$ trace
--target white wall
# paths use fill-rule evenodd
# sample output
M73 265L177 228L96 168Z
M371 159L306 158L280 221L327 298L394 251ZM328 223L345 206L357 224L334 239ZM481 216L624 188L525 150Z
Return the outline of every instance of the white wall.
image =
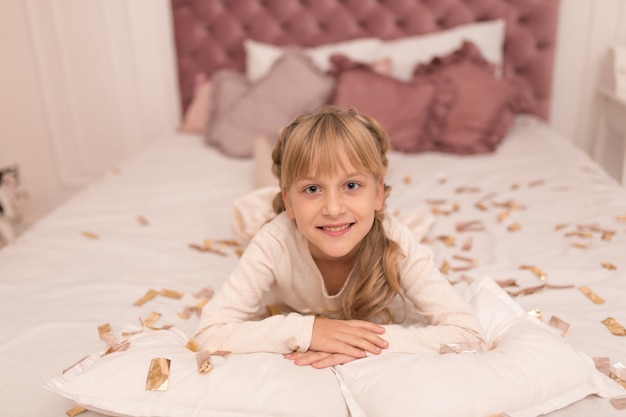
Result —
M22 183L32 196L26 207L26 223L32 223L68 198L90 181L111 169L118 163L143 149L163 132L172 132L178 124L179 112L173 51L169 0L1 0L0 5L0 55L3 59L0 72L0 167L17 162L21 167ZM626 44L626 0L561 0L551 119L551 125L587 152L592 151L599 113L596 91L609 45L615 42Z
M550 124L557 130L591 155L598 140L598 124L603 114L599 92L600 86L609 84L608 69L609 47L614 43L626 45L626 0L561 0L560 15L558 34ZM621 171L621 160L614 158L622 152L614 152L613 148L622 146L619 142L610 143L607 151L601 155L594 155L613 177L619 178Z
M170 2L165 0L1 0L0 5L0 54L3 58L0 78L0 167L19 163L22 186L30 193L30 199L25 205L25 223L32 223L64 201L89 182L111 169L122 160L138 152L164 132L172 132L178 124L179 111L171 32Z

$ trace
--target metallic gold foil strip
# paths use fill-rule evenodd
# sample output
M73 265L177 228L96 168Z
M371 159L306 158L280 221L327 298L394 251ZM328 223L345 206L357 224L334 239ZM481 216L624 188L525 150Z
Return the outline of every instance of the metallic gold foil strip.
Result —
M471 264L476 264L477 262L477 260L473 258L468 257L461 255L456 254L451 257L456 260L460 260Z
M496 280L496 283L501 287L506 287L513 286L517 287L518 286L517 281L515 278L507 278L509 279L501 280Z
M444 259L440 268L439 267L441 273L446 274L450 271L450 265L447 260Z
M455 238L454 236L446 235L441 235L435 238L438 240L439 240L444 243L445 246L449 247L453 247L455 244Z
M611 366L610 369L611 373L616 376L620 379L622 380L626 380L626 368L621 362L617 362L617 363Z
M477 193L481 191L480 187L472 186L460 186L455 189L455 193Z
M213 370L213 365L211 361L211 355L208 351L197 352L196 355L198 373L205 374Z
M473 243L473 237L469 236L464 241L461 247L461 248L463 251L467 251L471 250Z
M141 323L145 326L150 328L151 327L159 320L162 315L159 313L155 312L151 312L145 319L140 319Z
M232 239L224 239L222 240L218 240L215 242L221 246L228 247L237 247L242 245L236 240Z
M601 321L608 329L612 334L619 336L626 336L626 329L612 317L607 317L607 318Z
M483 211L487 211L488 209L488 208L485 204L481 202L478 202L474 204L474 207L478 209L479 210Z
M244 250L239 248L235 250L236 257L237 255L239 258L243 255L244 251Z
M598 371L604 374L609 377L610 377L611 372L610 367L610 361L608 357L594 357L593 359L594 365Z
M88 358L89 358L89 355L86 355L68 367L62 370L62 374L64 374L69 370L81 363Z
M507 291L508 293L511 297L515 297L532 294L545 288L547 284L541 284L537 286L523 288L516 291Z
M432 205L442 205L447 203L447 200L443 199L425 199L426 203Z
M147 302L153 299L159 294L157 290L150 289L140 298L133 303L134 306L141 306Z
M195 340L191 339L190 339L186 345L186 348L192 351L193 352L198 352L199 350L199 346Z
M273 304L270 304L266 306L268 316L272 316L279 315L281 314L280 310L277 305Z
M605 300L592 291L588 286L582 286L578 288L585 296L595 304L602 304L606 301Z
M471 221L458 222L456 223L455 228L457 232L474 231L484 231L485 227L481 220L469 220Z
M474 279L464 274L460 276L460 279L468 284L468 285L473 283Z
M501 202L492 202L492 205L495 207L505 208L509 210L509 211L522 210L526 209L526 207L517 203L512 200L507 200L509 201Z
M566 322L559 318L553 315L549 320L548 325L555 328L556 329L560 332L563 337L566 335L569 329L570 325Z
M87 409L81 406L78 405L66 411L66 415L69 417L74 417L86 411L88 411Z
M410 184L412 180L412 177L410 175L406 174L403 178L403 182L406 184Z
M543 321L542 315L540 309L535 309L528 312L528 315L537 319L540 321Z
M82 231L81 233L83 236L93 240L99 239L99 236L96 234L92 232L88 231Z
M602 265L602 267L608 270L615 270L618 268L615 265L609 262L604 262L600 265Z
M151 361L145 387L146 391L166 391L169 385L170 359L161 357L151 359Z
M574 242L569 245L572 247L573 247L581 249L589 249L590 245L585 243L579 242Z
M626 409L626 398L614 398L610 400L610 401L614 408L618 410L622 410Z
M619 384L625 389L626 389L626 381L623 380L614 374L612 372L611 376L611 380L612 379Z
M440 344L440 354L455 353L459 354L466 353L475 353L481 350L481 346L482 346L481 342L460 342L458 343Z
M184 295L184 292L165 288L160 290L158 294L167 298L177 299L181 299Z
M544 280L547 278L547 274L542 270L536 266L530 265L520 265L519 269L524 270L528 270L535 274L539 279Z
M214 351L210 353L212 357L213 356L216 356L225 357L231 354L233 352L229 351L225 351L219 350L221 351Z
M532 188L532 187L536 187L539 186L544 185L546 181L542 179L537 179L539 180L534 180L528 183L528 186Z
M512 232L521 230L522 227L521 224L517 223L513 223L507 226L507 230Z
M105 356L111 353L123 351L125 351L129 348L131 344L129 340L126 340L121 342L114 345L110 345L108 348L101 356Z
M514 191L519 189L519 187L520 187L518 183L515 183L510 186L510 189Z
M503 222L506 220L508 220L510 216L510 212L508 211L504 211L499 213L498 213L497 217L498 221L502 223Z
M557 224L555 227L555 231L559 231L567 227L568 227L569 224L565 223L560 223L562 224Z
M619 222L626 222L626 214L622 215L620 215L616 217L616 220Z
M212 287L205 287L192 295L196 298L202 298L209 299L213 297L214 293L214 291Z
M590 239L594 237L593 236L591 233L578 231L571 231L573 232L569 232L565 233L565 236L568 237L577 237L586 239Z
M137 220L139 224L143 226L147 226L150 224L146 217L142 215L138 215L140 216L137 216Z
M105 324L98 326L99 339L104 340L106 334L111 333L113 332L109 323L105 323Z
M602 233L602 240L611 242L615 234L615 232L611 231L605 231L603 232Z

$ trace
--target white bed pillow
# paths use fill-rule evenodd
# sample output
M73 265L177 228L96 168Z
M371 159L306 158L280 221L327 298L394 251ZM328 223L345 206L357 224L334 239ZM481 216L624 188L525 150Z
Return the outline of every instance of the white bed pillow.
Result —
M428 63L435 57L449 54L460 48L465 40L470 41L476 45L484 58L496 66L496 74L500 74L501 69L505 34L505 23L503 19L474 23L458 26L451 29L428 34L385 41L381 44L378 57L389 57L392 62L392 74L395 78L405 81L411 79L415 65Z
M625 395L623 388L597 370L589 357L576 351L555 331L527 314L491 278L484 278L469 287L466 298L475 309L489 343L496 346L488 352L457 354L418 354L412 355L391 353L367 358L336 367L345 387L353 396L350 400L353 416L362 414L368 417L405 417L423 416L452 417L482 417L504 413L510 417L535 417L564 407L591 394L607 397Z
M369 63L374 62L377 58L381 41L376 38L364 38L355 40L323 45L316 47L302 49L305 55L309 56L317 67L324 72L328 70L330 65L329 58L334 54L343 54L356 61ZM244 47L246 59L246 75L249 81L253 82L261 78L268 73L275 61L279 59L284 53L287 48L248 39L244 41Z
M213 357L214 370L206 374L199 374L194 353L185 347L188 339L180 330L172 329L138 334L131 339L131 345L127 351L112 353L106 356L94 355L44 385L48 390L71 400L84 407L108 415L125 416L184 417L213 415L223 417L305 416L316 417L339 417L348 415L347 407L332 369L318 370L308 367L298 367L281 355L265 353ZM171 359L169 389L165 391L145 391L145 385L151 360L157 357L165 357Z

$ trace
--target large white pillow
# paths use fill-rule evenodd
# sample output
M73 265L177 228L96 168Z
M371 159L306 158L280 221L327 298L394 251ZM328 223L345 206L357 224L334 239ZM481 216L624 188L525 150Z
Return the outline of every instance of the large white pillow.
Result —
M343 54L356 61L369 63L375 61L381 44L380 40L376 38L362 38L354 40L323 45L316 47L302 49L305 55L309 56L317 67L324 72L328 70L330 66L329 59L333 54ZM274 45L248 39L244 41L244 47L246 59L246 75L249 81L253 82L261 78L268 73L275 61L279 59L285 52L286 48Z
M469 287L466 298L475 309L488 341L493 348L487 352L456 354L385 354L365 358L335 368L343 380L344 389L353 396L348 402L352 408L352 414L370 417L411 417L418 416L441 417L482 417L505 413L510 417L535 417L566 406L591 394L607 397L614 397L626 394L622 387L598 371L589 357L576 351L555 331L527 314L491 278L484 278Z
M378 54L378 58L387 57L392 60L392 74L395 78L406 81L411 78L416 65L428 63L435 57L449 54L460 48L465 40L470 41L476 45L484 58L496 66L496 73L499 74L501 70L505 32L505 23L503 19L474 23L458 26L448 30L422 35L391 40L382 42Z
M249 417L282 416L339 417L348 415L348 411L332 369L318 370L308 367L299 367L280 355L265 353L232 355L227 358L213 357L214 370L206 374L198 374L195 354L185 347L188 339L182 331L171 329L141 333L132 337L129 350L102 356L95 354L44 385L48 390L67 398L88 409L115 416L189 417L194 416ZM160 357L171 359L169 389L165 391L145 391L146 381L151 360Z

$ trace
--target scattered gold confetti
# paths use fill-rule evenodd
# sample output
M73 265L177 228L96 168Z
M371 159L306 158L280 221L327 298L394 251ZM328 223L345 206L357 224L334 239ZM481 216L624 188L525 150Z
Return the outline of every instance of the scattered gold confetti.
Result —
M457 222L455 226L457 232L474 231L484 231L485 227L481 220L469 220L471 221Z
M158 358L153 358L151 361L146 382L146 391L166 391L168 388L170 365L170 359L160 357Z
M626 409L626 398L614 398L610 400L611 404L613 405L615 409L620 410ZM626 384L622 384L622 387L623 385L626 389Z
M529 182L528 186L530 187L534 187L538 186L543 185L545 184L545 180L541 179L537 179L539 180L534 180L530 182Z
M559 231L569 226L568 225L567 223L560 223L562 224L558 224L555 226L555 230L558 231Z
M212 287L205 287L192 295L196 298L200 298L209 299L213 297L214 293L214 291Z
M99 239L99 236L96 234L92 232L86 231L82 231L81 233L83 236L93 240Z
M161 289L163 290L159 291L159 295L169 298L176 299L180 299L182 298L184 294L183 292L171 289Z
M198 373L205 374L213 370L213 366L211 360L211 353L204 351L196 353L196 357L198 370Z
M474 204L474 207L482 211L487 211L488 209L488 208L485 204L481 202L478 202Z
M481 191L482 190L478 187L474 186L460 186L455 189L455 193L476 193Z
M139 215L137 218L137 220L140 225L147 226L150 224L146 217L142 215Z
M616 220L619 222L626 222L626 213L625 215L621 215L617 216Z
M406 184L410 184L412 180L411 176L407 174L403 178L403 182Z
M617 336L626 336L626 329L612 317L607 317L606 319L602 320L602 322L608 329L611 333Z
M199 351L199 347L196 341L192 339L190 339L186 345L187 346L185 347L193 352L197 352Z
M455 238L454 236L446 235L441 235L435 238L443 242L445 246L449 247L453 247L455 244Z
M267 310L268 316L272 316L279 315L281 314L280 310L277 305L273 304L271 304L266 306Z
M473 239L470 235L470 237L467 237L464 241L461 248L463 251L467 251L471 250L473 243Z
M160 293L155 290L151 289L144 294L144 296L137 300L132 304L135 306L141 306L147 302L155 298Z
M618 268L615 265L609 262L604 262L600 265L602 265L602 267L608 270L615 270Z
M543 289L546 287L546 284L541 284L541 285L530 287L523 288L516 291L508 291L508 294L512 297L516 297L531 294Z
M89 355L86 355L68 367L62 370L62 374L64 374L69 370L81 363L88 358L89 358Z
M549 320L548 324L556 329L560 332L562 336L566 335L569 329L570 325L566 322L555 316L551 316L550 320Z
M539 321L543 321L542 315L540 309L536 309L529 311L528 314L531 317L533 317L539 320Z
M519 223L513 223L507 226L507 228L508 231L517 231L521 230L521 226L522 227Z
M440 268L439 268L441 273L446 274L450 271L450 265L447 260L444 259Z
M605 300L592 291L588 286L582 286L578 288L581 292L595 304L602 304L606 301Z
M510 216L510 212L508 211L504 211L502 212L501 212L497 215L498 221L502 223L503 222L506 220L508 220Z
M570 246L581 249L589 249L589 245L581 242L574 242L570 244Z
M509 279L501 280L496 280L496 283L501 287L515 286L516 287L518 286L517 282L515 278L507 278Z
M609 241L611 241L615 233L616 232L610 231L603 231L602 234L602 240Z
M103 341L106 336L106 335L112 333L112 331L111 327L109 323L106 323L106 324L99 326L98 327L99 338Z
M586 239L590 239L594 236L590 233L578 231L571 231L573 232L568 232L564 235L567 237L577 237Z
M86 411L87 411L87 409L81 406L79 406L78 405L65 412L68 417L74 417Z
M536 266L528 265L522 265L518 268L524 270L528 270L530 271L538 277L539 279L544 280L547 278L547 274L542 270Z
M594 357L593 360L595 366L597 370L609 377L610 377L610 362L608 357Z
M511 200L507 200L509 201L501 202L492 202L492 205L496 207L505 208L511 211L520 210L524 210L526 207L515 202Z
M626 366L624 366L621 362L617 362L617 363L611 366L610 369L611 373L615 376L622 380L626 380Z

